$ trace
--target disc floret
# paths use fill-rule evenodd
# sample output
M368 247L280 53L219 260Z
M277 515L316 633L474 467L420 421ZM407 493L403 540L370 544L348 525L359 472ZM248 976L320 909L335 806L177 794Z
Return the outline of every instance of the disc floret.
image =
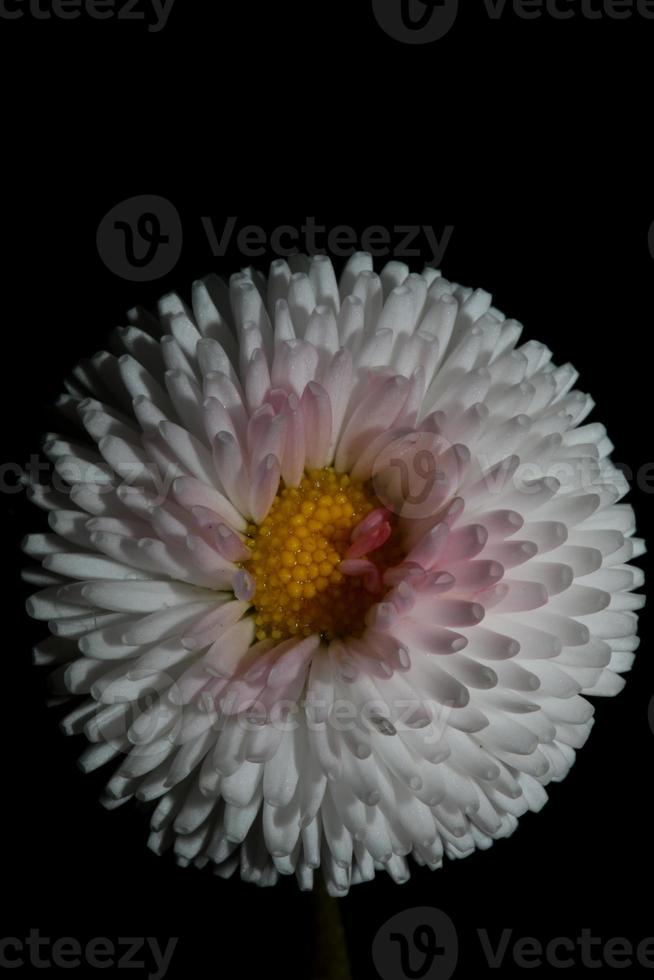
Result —
M255 583L254 608L258 639L281 639L318 633L325 639L360 633L364 626L365 615L375 599L364 587L362 579L345 575L338 569L350 546L352 532L362 520L380 505L370 487L330 468L307 471L298 486L281 488L262 524L250 526L247 542L252 557L245 564Z

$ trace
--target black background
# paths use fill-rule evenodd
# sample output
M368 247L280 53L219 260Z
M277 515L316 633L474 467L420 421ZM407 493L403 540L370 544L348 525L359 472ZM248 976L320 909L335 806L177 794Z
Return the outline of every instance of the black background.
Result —
M523 337L541 340L581 371L579 387L592 393L616 447L613 457L636 473L654 460L651 433L651 286L654 261L648 243L654 203L646 180L647 68L654 22L521 21L510 13L491 23L476 3L436 45L403 46L382 33L364 3L221 5L212 16L200 3L178 2L164 31L154 36L140 23L0 21L4 109L2 460L24 464L54 423L48 408L72 364L102 347L107 332L135 302L147 305L172 288L187 294L192 280L214 269L227 276L245 263L234 246L219 260L212 256L199 218L210 215L218 228L232 214L242 225L300 225L308 214L327 227L425 224L455 227L441 267L448 278L494 292L496 306L526 324ZM29 662L29 649L43 631L21 611L27 588L17 585L20 537L42 521L19 493L1 498L5 572L3 724L3 936L25 937L31 927L50 937L180 937L168 976L261 976L275 969L288 978L310 978L312 902L288 879L269 892L176 866L146 850L147 815L133 805L106 813L96 801L107 774L83 775L74 765L84 740L63 738L56 727L61 711L45 707L45 678ZM375 977L370 945L382 924L400 909L433 905L452 917L460 938L459 974L486 975L475 929L521 936L577 938L584 927L603 939L654 936L650 894L654 857L651 835L650 615L644 610L641 651L625 689L616 700L597 700L596 724L588 745L540 815L525 815L512 838L434 873L420 869L400 888L382 874L340 902L356 980ZM183 255L171 273L155 283L133 284L118 277L103 264L96 248L96 227L114 204L139 194L162 194L178 208L184 231ZM642 480L631 492L641 535L649 536L653 496ZM506 958L502 973L523 975ZM253 262L263 268L274 255Z

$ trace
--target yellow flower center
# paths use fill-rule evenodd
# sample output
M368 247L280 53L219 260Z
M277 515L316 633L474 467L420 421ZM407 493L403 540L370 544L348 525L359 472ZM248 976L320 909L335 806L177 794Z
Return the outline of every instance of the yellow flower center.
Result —
M318 633L325 639L361 633L367 611L378 598L365 590L361 576L345 576L338 567L350 545L350 533L362 519L380 505L369 486L327 468L307 472L297 488L283 488L276 497L267 516L259 526L250 526L246 543L251 550L251 558L243 564L254 579L256 592L253 598L257 639L281 639Z

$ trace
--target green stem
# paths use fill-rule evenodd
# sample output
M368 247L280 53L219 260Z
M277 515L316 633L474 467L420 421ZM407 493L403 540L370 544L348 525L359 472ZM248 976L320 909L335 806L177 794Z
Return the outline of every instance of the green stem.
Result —
M328 894L322 876L318 874L315 879L313 895L313 922L314 944L311 980L352 980L345 937L338 900Z

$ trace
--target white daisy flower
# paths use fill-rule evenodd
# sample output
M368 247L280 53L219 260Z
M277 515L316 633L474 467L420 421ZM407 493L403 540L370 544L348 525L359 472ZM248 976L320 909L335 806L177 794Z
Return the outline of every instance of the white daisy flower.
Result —
M60 488L33 487L34 500L49 510L51 533L29 535L25 551L43 566L28 576L43 588L27 602L30 615L48 622L52 636L36 647L36 663L55 664L54 689L81 697L62 725L92 742L80 759L84 771L117 761L103 800L111 808L131 798L155 802L150 846L158 852L171 845L177 860L264 885L290 873L308 890L319 867L333 896L385 869L398 883L409 877L409 858L432 869L512 834L522 813L543 807L548 782L564 779L593 724L592 696L615 695L634 657L641 571L628 563L644 549L636 538L625 478L609 459L612 446L601 423L583 424L593 400L573 387L578 376L569 364L555 368L548 348L532 340L518 346L522 327L493 308L487 292L460 287L429 268L419 275L393 260L375 275L369 255L355 254L339 280L326 256L272 262L268 277L248 268L226 283L214 276L193 285L191 309L175 294L161 299L157 318L135 310L106 351L77 367L60 407L79 425L79 437L50 436L46 445Z

